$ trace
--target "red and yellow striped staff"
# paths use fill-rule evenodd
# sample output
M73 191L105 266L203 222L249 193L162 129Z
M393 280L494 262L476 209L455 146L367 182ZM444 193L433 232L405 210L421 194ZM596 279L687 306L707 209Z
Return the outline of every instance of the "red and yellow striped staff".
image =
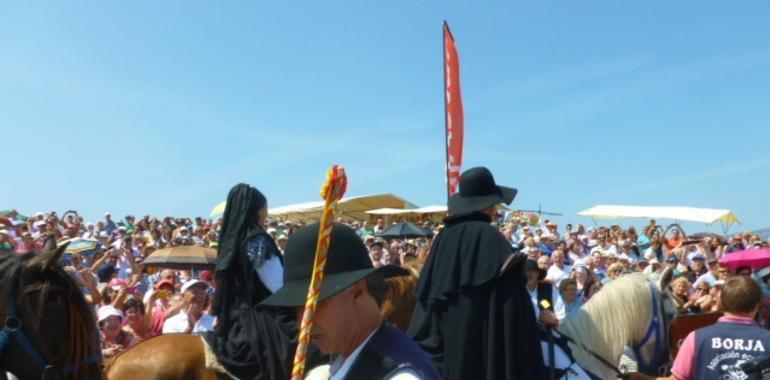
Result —
M334 165L327 173L326 181L321 190L321 195L325 202L320 224L312 276L299 333L298 344L294 359L292 374L292 380L301 380L304 375L306 355L310 340L314 316L324 276L324 272L333 224L334 205L340 200L346 191L347 179L344 168Z

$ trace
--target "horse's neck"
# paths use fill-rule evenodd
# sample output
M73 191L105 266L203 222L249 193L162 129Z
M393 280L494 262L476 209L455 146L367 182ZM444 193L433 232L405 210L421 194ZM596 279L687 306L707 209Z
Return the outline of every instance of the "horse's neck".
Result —
M581 367L602 378L612 379L616 378L617 373L599 360L592 354L585 350L582 346L586 347L610 363L617 367L625 346L630 346L632 342L632 325L635 321L622 320L614 321L613 325L627 332L621 336L615 336L612 331L618 331L618 328L608 329L599 326L607 326L606 316L603 320L596 315L591 315L584 313L577 318L568 319L565 324L559 328L559 332L564 334L581 344L569 343L569 347L576 361ZM621 342L617 339L624 340Z

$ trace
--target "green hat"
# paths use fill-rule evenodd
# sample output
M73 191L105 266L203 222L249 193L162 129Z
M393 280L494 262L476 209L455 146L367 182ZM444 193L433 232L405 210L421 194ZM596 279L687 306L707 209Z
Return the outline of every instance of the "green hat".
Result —
M373 267L367 249L355 231L346 225L338 223L333 223L330 246L328 252L323 283L318 301L322 301L340 292L377 271L387 278L402 275L409 275L408 271L398 266L388 265L377 268ZM314 264L317 239L320 225L316 223L300 229L288 239L284 257L284 264L283 287L259 304L266 306L289 307L299 307L305 304Z

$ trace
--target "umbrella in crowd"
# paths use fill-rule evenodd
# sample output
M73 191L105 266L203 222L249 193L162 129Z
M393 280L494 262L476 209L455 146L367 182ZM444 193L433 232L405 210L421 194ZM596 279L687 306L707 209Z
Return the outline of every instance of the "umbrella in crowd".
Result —
M196 246L179 246L177 247L164 248L155 251L143 260L143 263L148 266L175 269L211 269L215 267L216 263L217 252L215 249Z
M27 216L20 214L15 210L11 209L13 210L4 210L0 211L0 217L2 217L15 220L24 221L27 219Z
M376 235L383 238L410 238L429 237L433 235L433 232L410 222L402 222L391 225Z
M734 270L740 267L750 267L756 269L758 269L770 266L770 249L751 249L753 250L736 251L738 252L729 253L719 260L720 263Z
M82 238L75 238L71 239L64 240L58 243L58 246L68 242L69 244L66 249L65 253L73 254L74 253L78 253L82 255L90 255L96 252L101 249L101 242L97 240L86 239Z
M6 217L0 217L0 226L4 226L8 228L12 228L14 224L12 220L10 218Z
M215 206L211 211L209 216L214 219L217 219L223 216L226 206L226 201L223 201Z
M714 241L717 241L723 244L727 244L727 240L721 235L713 233L706 232L697 233L688 235L688 241L699 242L709 238Z

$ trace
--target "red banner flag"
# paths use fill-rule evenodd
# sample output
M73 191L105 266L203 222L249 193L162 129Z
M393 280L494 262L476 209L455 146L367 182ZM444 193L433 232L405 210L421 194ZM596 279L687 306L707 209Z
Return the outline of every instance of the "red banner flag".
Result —
M445 91L445 112L446 134L446 160L447 170L446 174L448 197L457 192L461 173L463 148L464 124L460 84L460 76L459 61L454 39L445 21L443 30L444 44L444 69Z

